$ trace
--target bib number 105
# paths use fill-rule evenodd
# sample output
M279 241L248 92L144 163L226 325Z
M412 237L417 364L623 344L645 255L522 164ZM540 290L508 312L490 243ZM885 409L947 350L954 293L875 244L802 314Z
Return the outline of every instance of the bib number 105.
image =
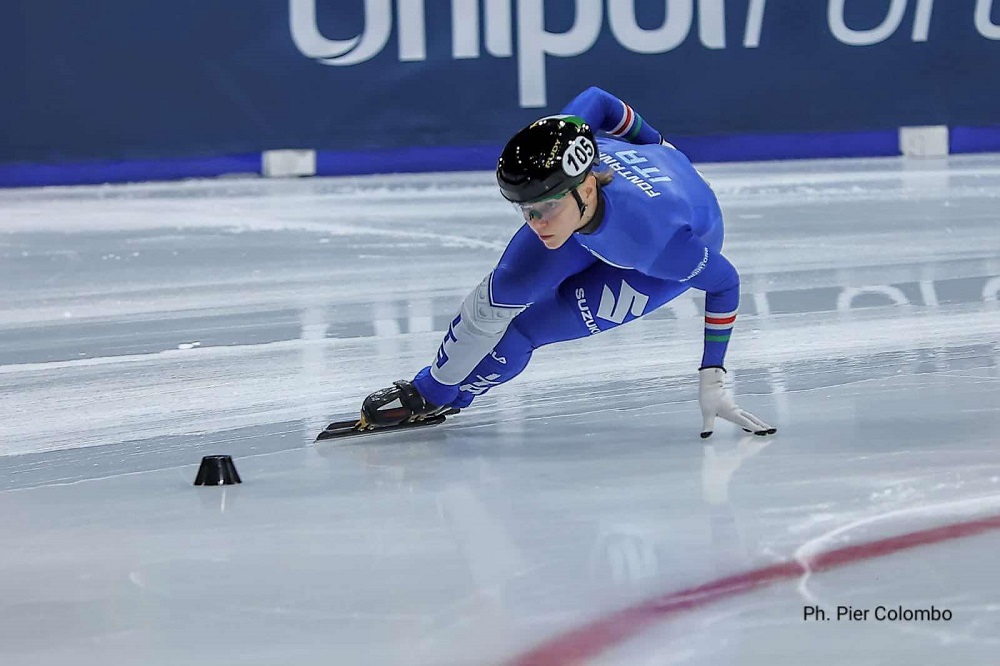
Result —
M580 175L591 165L596 154L596 148L592 142L585 137L581 136L575 139L569 146L563 156L563 169L565 173L571 177Z

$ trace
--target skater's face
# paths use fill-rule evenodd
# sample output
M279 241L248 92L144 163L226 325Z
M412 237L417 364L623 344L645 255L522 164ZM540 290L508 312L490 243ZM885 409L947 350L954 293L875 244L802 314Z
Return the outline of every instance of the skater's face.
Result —
M590 176L576 189L585 205L585 211L583 216L576 201L569 191L551 198L531 204L522 204L518 206L525 221L548 249L555 250L562 246L572 234L589 222L596 207L597 185L594 177Z
M531 204L522 204L519 208L525 221L548 249L559 249L580 225L580 214L574 198L567 192L555 197Z

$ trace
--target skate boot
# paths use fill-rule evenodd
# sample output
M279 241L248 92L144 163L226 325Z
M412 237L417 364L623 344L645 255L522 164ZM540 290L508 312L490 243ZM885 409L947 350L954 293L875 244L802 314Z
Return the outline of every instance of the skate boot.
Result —
M361 411L360 429L373 429L399 425L403 423L421 421L455 411L447 407L440 407L427 403L410 381L398 380L390 387L372 393L364 400Z

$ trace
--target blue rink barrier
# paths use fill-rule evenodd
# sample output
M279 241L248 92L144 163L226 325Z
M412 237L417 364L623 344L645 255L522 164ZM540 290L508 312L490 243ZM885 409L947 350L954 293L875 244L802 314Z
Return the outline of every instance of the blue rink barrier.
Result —
M261 173L260 156L267 153L269 174L311 172L315 155L319 174L491 169L496 149L518 128L539 117L556 113L588 86L598 86L625 100L697 162L896 155L896 128L953 127L953 152L1000 150L995 129L1000 123L994 74L1000 69L1000 0L826 0L774 2L763 0L276 0L136 2L132 0L11 0L0 5L0 168L0 186L99 183ZM947 148L941 131L906 132L906 154L943 154ZM270 150L311 150L302 164Z
M228 156L134 160L96 161L50 164L0 164L0 187L21 187L94 184L176 180L192 178L206 178L232 174L260 174L261 156L255 153Z
M1000 127L955 127L950 129L950 153L1000 152Z
M22 187L160 181L239 175L261 175L261 156L258 152L226 156L143 160L92 161L57 164L0 164L0 187ZM696 163L863 157L888 157L900 155L898 130L796 134L737 135L693 137L667 137ZM316 176L492 170L502 147L497 145L422 148L418 147L364 151L316 151ZM1000 127L955 127L949 130L949 153L1000 152Z

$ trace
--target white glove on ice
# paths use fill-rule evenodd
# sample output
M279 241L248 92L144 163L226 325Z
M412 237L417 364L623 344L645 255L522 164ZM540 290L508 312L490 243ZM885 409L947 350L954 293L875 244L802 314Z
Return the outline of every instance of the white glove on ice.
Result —
M718 417L734 423L746 431L762 436L776 433L776 429L761 420L752 414L738 407L731 394L724 386L724 377L726 372L723 368L715 367L699 369L700 378L699 385L699 400L703 418L703 429L701 433L701 438L709 438L713 433L715 418Z

